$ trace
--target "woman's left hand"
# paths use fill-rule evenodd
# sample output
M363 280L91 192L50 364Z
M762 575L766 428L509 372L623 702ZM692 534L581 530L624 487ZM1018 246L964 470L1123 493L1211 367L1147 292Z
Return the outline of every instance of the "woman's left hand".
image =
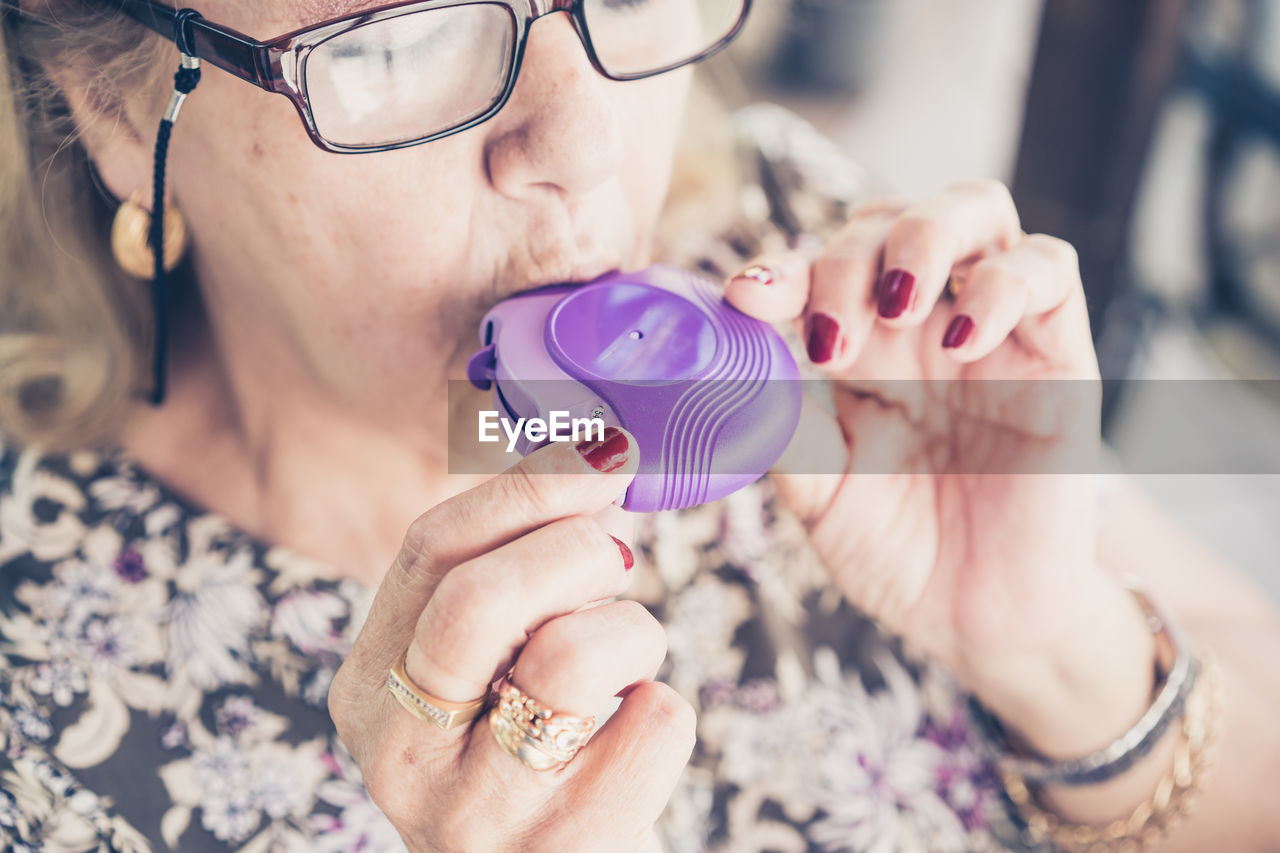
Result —
M1095 478L1084 476L1099 442L1100 384L1076 253L1067 242L1045 235L1024 235L1009 191L997 182L963 183L916 205L888 198L859 209L816 258L798 253L762 258L728 282L726 298L742 311L766 321L801 323L810 359L834 380L835 417L810 404L787 460L798 448L812 473L816 452L827 453L826 473L777 474L781 497L806 521L812 541L839 588L855 605L947 666L1025 738L1046 753L1068 755L1096 749L1127 728L1145 708L1151 689L1153 645L1133 600L1095 562ZM953 299L947 289L953 273L961 283Z

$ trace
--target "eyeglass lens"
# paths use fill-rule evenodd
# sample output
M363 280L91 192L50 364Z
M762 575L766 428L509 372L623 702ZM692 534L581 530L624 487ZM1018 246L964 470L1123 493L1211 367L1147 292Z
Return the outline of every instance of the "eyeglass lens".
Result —
M385 145L418 139L455 128L485 113L501 98L515 55L516 21L507 5L478 2L405 13L372 21L340 33L315 46L305 61L304 83L316 129L330 144L352 147ZM625 76L657 70L690 59L720 41L733 27L741 13L743 0L584 0L584 18L599 61L610 74Z
M686 61L720 41L734 26L742 11L742 0L585 0L583 8L587 28L601 64L612 74L622 76L642 73Z
M514 52L516 24L509 10L503 5L479 3L416 12L382 19L346 31L318 45L308 56L305 68L306 91L318 133L332 144L350 146L388 144L423 137L455 127L484 112L500 97Z

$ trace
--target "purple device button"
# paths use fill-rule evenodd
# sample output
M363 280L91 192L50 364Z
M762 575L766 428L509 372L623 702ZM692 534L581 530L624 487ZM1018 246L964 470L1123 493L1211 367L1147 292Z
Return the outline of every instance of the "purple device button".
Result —
M623 281L587 285L562 299L552 310L545 327L545 343L554 360L571 375L587 375L620 382L675 382L694 377L708 366L716 352L716 331L705 313L684 297L646 283Z

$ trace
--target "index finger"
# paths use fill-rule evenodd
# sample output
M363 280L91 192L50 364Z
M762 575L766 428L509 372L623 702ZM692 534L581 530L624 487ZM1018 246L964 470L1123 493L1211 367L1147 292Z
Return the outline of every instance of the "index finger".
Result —
M442 579L453 567L495 549L553 521L577 515L590 515L606 508L626 490L638 467L639 453L633 436L618 427L608 427L601 438L574 443L555 443L534 452L508 470L422 514L411 524L399 553L380 586L351 655L359 668L379 680L405 645L419 617Z
M1022 235L1018 212L1008 188L996 181L973 181L954 185L941 193L906 210L894 224L885 242L882 264L884 272L877 288L877 312L881 321L895 328L918 325L928 316L945 288L953 266L967 259L1006 249L1018 242Z
M407 574L405 582L441 576L448 568L494 549L552 521L576 515L591 515L611 505L627 489L638 467L639 455L634 436L617 426L606 427L602 437L576 443L558 442L539 449L502 473L422 514L410 527L392 571Z

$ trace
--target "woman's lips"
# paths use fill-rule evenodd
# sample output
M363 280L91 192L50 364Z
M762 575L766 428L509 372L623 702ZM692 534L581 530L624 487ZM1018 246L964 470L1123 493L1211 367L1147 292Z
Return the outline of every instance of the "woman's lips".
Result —
M616 272L621 269L621 265L615 262L605 263L581 264L571 267L563 275L554 275L527 280L516 287L515 292L521 292L551 285L564 284L580 284L590 282L610 273Z

